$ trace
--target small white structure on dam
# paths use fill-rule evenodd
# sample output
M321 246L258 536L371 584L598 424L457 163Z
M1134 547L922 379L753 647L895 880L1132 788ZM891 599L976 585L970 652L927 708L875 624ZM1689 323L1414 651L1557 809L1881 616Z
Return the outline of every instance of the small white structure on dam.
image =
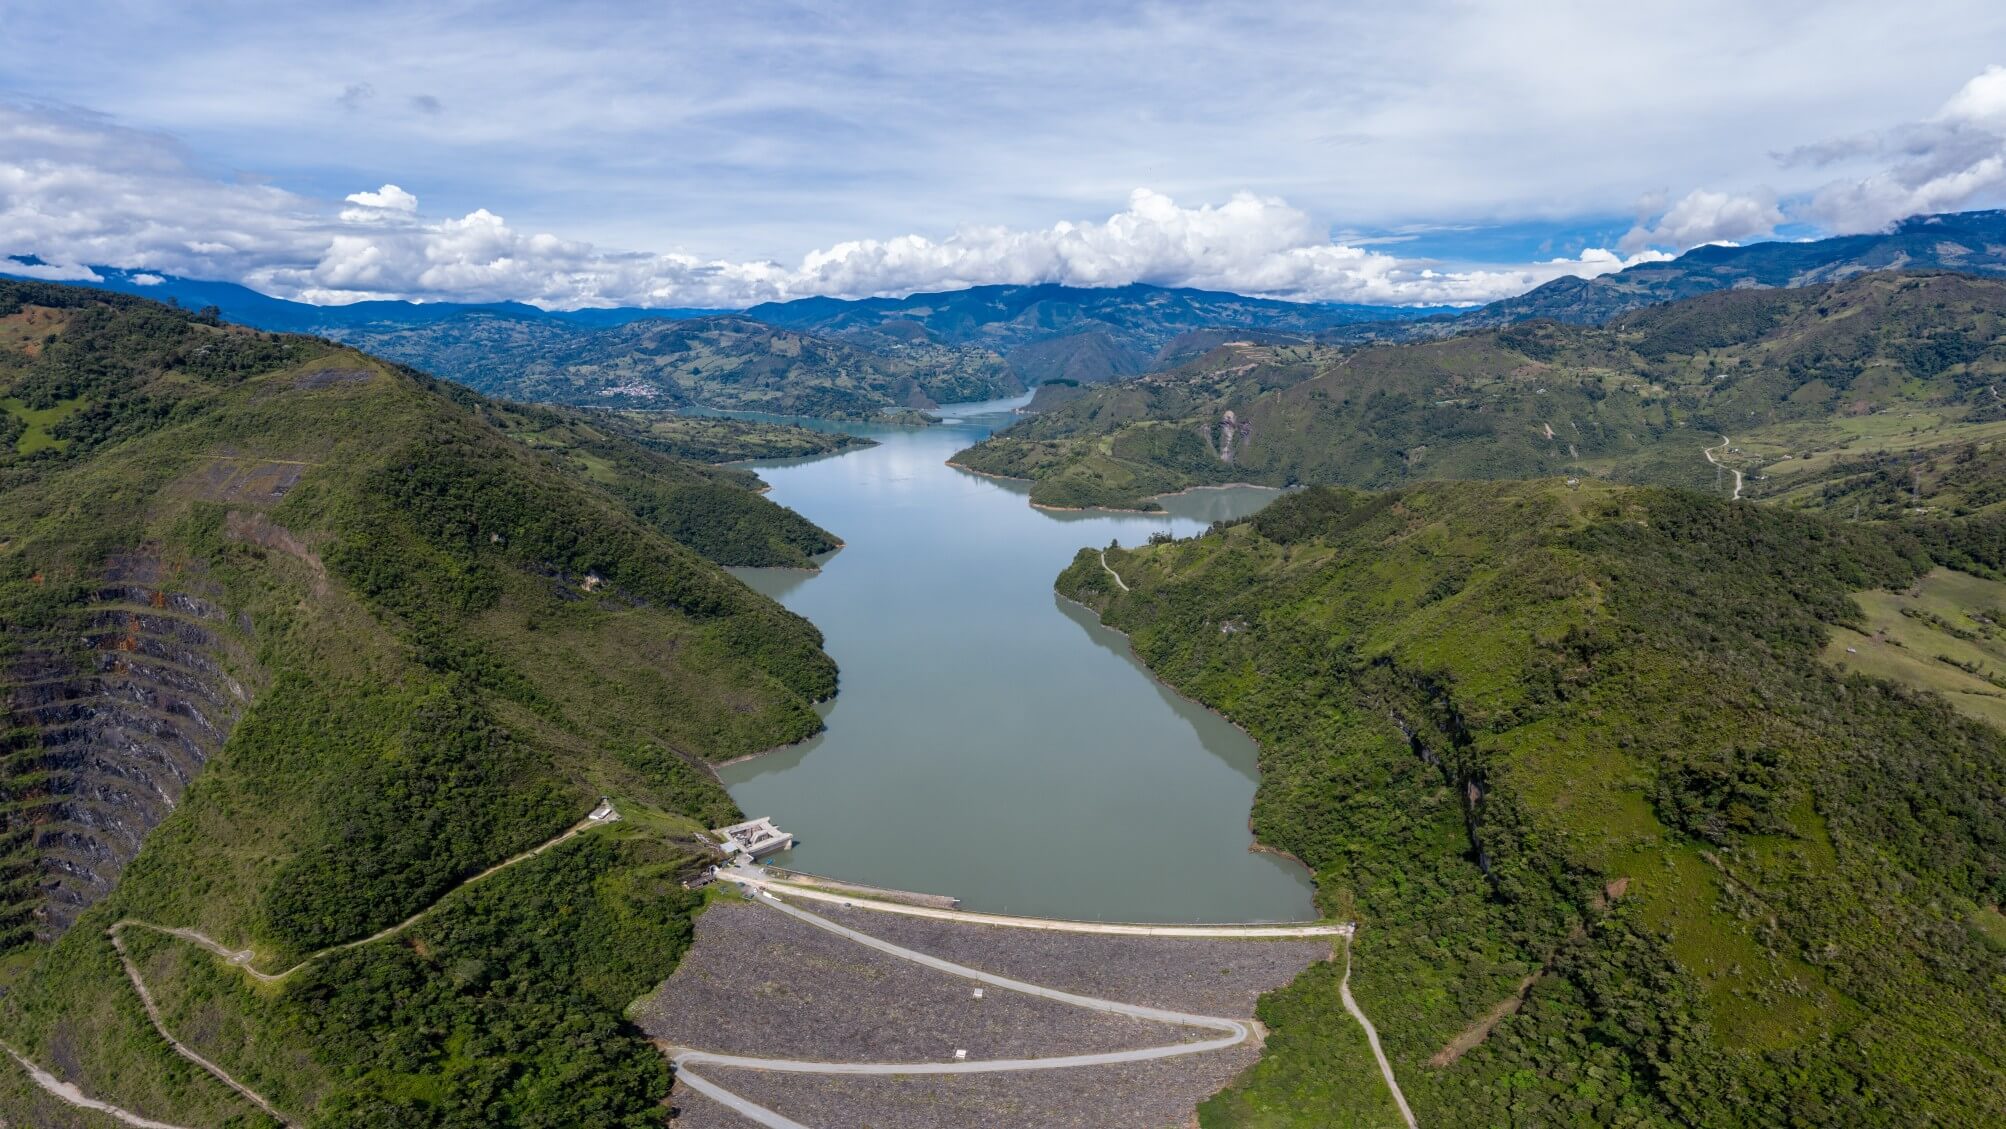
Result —
M781 830L766 816L712 831L722 846L737 860L748 861L792 847L795 841L792 835Z

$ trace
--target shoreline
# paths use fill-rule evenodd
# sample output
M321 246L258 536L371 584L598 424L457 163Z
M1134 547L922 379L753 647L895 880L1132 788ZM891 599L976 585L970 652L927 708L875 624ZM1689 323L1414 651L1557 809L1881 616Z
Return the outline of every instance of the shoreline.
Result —
M983 477L1004 481L1025 482L1035 482L1034 479L996 473L977 469L949 458L943 462L946 466Z
M1255 835L1254 841L1249 848L1249 852L1277 856L1288 860L1308 872L1311 876L1312 887L1315 888L1315 870L1294 853L1281 848L1271 846L1261 842L1256 835L1252 826L1250 813L1248 828L1250 835Z
M807 566L775 565L745 565L723 566L728 569L733 568L796 572L819 574L822 570L820 560L818 563ZM837 538L834 548L812 555L811 559L820 558L825 561L846 548L847 543Z
M1287 487L1276 487L1263 484L1247 482L1229 482L1231 483L1193 485L1176 491L1156 494L1149 496L1153 499L1177 497L1200 491L1245 488L1272 490L1278 493L1286 492Z
M1056 512L1100 512L1151 516L1168 513L1164 509L1146 510L1106 507L1060 506L1029 500L1027 496L1027 505L1034 509ZM1035 479L984 471L950 459L944 462L949 467L982 477L1002 481L1036 483Z
M1102 513L1149 516L1175 516L1163 507L1151 510L1128 507L1096 506L1068 506L1045 503L1027 499L1027 503L1031 508L1051 512ZM1241 481L1225 483L1192 485L1178 490L1152 494L1145 497L1145 501L1173 498L1201 491L1249 488L1285 493L1288 488ZM1038 479L986 471L971 467L950 458L944 465L978 476L1002 481L1036 483Z
M1219 718L1247 738L1256 750L1256 793L1261 783L1260 759L1263 749L1260 742L1241 723L1217 709L1191 696L1161 677L1135 653L1131 635L1107 624L1094 608L1055 589L1054 594L1057 598L1089 612L1100 627L1121 637L1128 645L1129 657L1158 685L1168 690L1181 700L1193 704ZM1313 904L1319 888L1316 879L1316 871L1292 852L1263 843L1252 826L1252 807L1251 802L1246 823L1251 840L1248 852L1276 855L1287 859L1302 869L1309 877Z
M805 744L826 731L826 724L814 732L796 741L741 755L721 761L704 761L706 766L720 785L725 786L718 774L719 769L760 758ZM823 701L833 701L833 697Z
M1172 516L1166 509L1146 510L1127 508L1092 506L1060 506L1032 501L1028 503L1032 508L1052 512L1104 513L1149 516Z

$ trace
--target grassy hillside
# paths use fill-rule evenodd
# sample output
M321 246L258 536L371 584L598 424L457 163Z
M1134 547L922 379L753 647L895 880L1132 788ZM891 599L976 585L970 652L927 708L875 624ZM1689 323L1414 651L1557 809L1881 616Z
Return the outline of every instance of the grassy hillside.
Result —
M1941 528L1928 538L1678 492L1591 484L1461 482L1416 485L1376 496L1320 487L1290 495L1252 519L1194 538L1105 555L1130 590L1117 587L1092 551L1060 577L1060 592L1096 607L1161 677L1246 727L1262 747L1254 830L1316 869L1323 910L1361 921L1353 980L1423 1125L1981 1125L2006 1121L2006 946L1997 907L2006 895L2006 737L1930 696L1830 666L1820 655L1838 625L1868 626L1851 592L1912 585L1937 555L1998 560L1996 529ZM1262 1063L1203 1111L1210 1126L1370 1125L1373 1070L1333 998L1335 970L1316 970L1262 1005L1273 1035Z
M735 581L712 561L810 552L827 536L749 491L736 475L678 462L615 421L498 404L326 342L218 326L152 303L55 286L0 286L0 389L16 422L0 444L0 649L9 712L0 771L0 832L4 832L0 1037L95 1096L167 1121L204 1126L264 1123L245 1102L167 1050L120 971L105 929L123 916L199 930L272 966L402 920L474 873L560 831L609 794L629 817L470 889L409 935L359 948L275 987L250 990L237 971L180 942L127 933L180 1037L314 1125L654 1125L667 1067L620 1019L623 1003L674 966L692 906L674 880L696 860L687 835L735 812L704 763L802 739L821 725L811 704L835 691L835 672L813 627Z
M817 431L802 427L740 419L651 412L622 413L620 417L638 430L637 440L680 459L707 464L719 464L751 459L803 458L874 446L873 440L841 432Z
M1340 351L1298 343L1258 345L1239 341L1220 345L1161 373L1078 394L1033 398L1038 414L953 457L956 464L985 473L1033 480L1032 503L1044 506L1161 509L1149 496L1194 485L1263 480L1258 470L1242 474L1234 457L1220 457L1220 436L1200 421L1216 418L1223 424L1226 405L1252 403L1266 394L1297 385L1343 360Z
M1797 290L1732 290L1630 313L1600 329L1536 322L1432 342L1310 354L1311 373L1276 362L1304 354L1294 346L1225 347L1169 372L1084 396L1015 426L956 458L973 469L1034 479L1032 501L1043 504L1137 506L1152 492L1209 482L1326 483L1381 488L1424 479L1574 476L1705 488L1741 468L1759 495L1771 460L1789 451L1803 471L1899 443L1945 445L2006 434L2006 405L1994 388L2006 366L2006 281L1947 274L1880 274ZM1701 451L1732 436L1719 471ZM1239 373L1275 370L1273 383L1246 383Z
M1834 666L1943 695L1953 709L2006 729L2006 644L1997 625L2006 606L2006 583L1941 568L1921 578L1910 589L1866 591L1855 596L1864 616L1856 626L1835 628L1822 654Z
M865 418L892 411L991 398L1021 391L1022 384L994 354L982 349L878 337L866 344L779 328L736 315L678 320L647 319L605 328L555 320L471 314L435 323L386 323L331 327L324 332L372 353L407 363L489 394L524 400L655 409L689 406L838 418Z
M795 513L757 496L765 487L751 471L690 463L827 453L870 441L762 423L584 410L494 401L449 387L445 392L501 432L535 451L556 458L654 528L721 565L812 567L812 557L838 547L836 538Z

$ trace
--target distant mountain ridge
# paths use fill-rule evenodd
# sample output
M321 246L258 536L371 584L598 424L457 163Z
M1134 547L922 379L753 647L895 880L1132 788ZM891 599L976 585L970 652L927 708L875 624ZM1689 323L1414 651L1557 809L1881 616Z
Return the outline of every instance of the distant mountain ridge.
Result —
M1055 380L1094 384L1162 371L1227 340L1338 345L1425 340L1544 318L1593 326L1640 308L1730 289L1796 287L1844 280L1863 271L1942 268L1977 275L2006 275L2006 210L1911 217L1882 233L1697 248L1675 258L1586 279L1569 276L1472 310L1302 302L1137 283L1122 286L1002 285L863 299L816 297L760 304L743 311L623 308L547 311L527 304L376 301L323 307L270 297L242 285L99 267L97 287L219 311L226 320L266 330L312 333L346 341L494 394L584 403L739 408L856 416L923 408L955 398L984 398ZM681 356L670 360L654 347L666 339ZM677 323L674 332L633 327Z
M956 374L995 369L980 381L920 379L928 388L983 397L1057 378L1093 382L1121 379L1161 366L1164 349L1189 332L1220 329L1310 337L1320 332L1357 323L1425 318L1444 309L1310 303L1141 284L1096 289L1052 284L987 286L894 298L844 299L813 297L734 310L617 308L548 311L527 304L379 301L323 306L270 297L243 285L96 266L101 282L80 284L198 308L215 306L225 320L270 331L314 333L355 344L499 395L524 395L516 375L502 371L505 359L546 368L560 358L586 353L604 356L625 328L640 322L747 319L789 332L773 340L824 338L872 361L853 361L841 377L822 370L798 373L809 383L847 380L847 372L883 367L905 376L915 362L938 364ZM865 375L863 396L819 397L844 414L930 405L892 378ZM667 385L657 385L637 398L660 406L687 402ZM505 341L511 353L482 354L482 342ZM707 406L736 408L756 406L728 397ZM779 357L798 355L786 344ZM615 330L608 342L591 338Z
M682 319L736 312L704 308L592 308L564 311L547 310L522 302L473 303L372 300L340 305L320 305L273 297L238 283L190 278L151 271L97 266L90 268L100 279L60 283L139 296L192 309L215 306L224 320L268 331L314 333L337 327L384 323L431 324L471 315L506 317L592 327L615 326L649 318ZM0 278L41 281L16 270L0 269ZM32 261L16 260L21 267L37 265Z
M640 320L739 315L791 330L842 335L869 334L956 344L980 344L1006 354L1014 347L1097 330L1152 355L1185 331L1229 328L1342 336L1346 326L1370 335L1393 321L1433 335L1544 317L1577 324L1597 324L1629 310L1724 289L1801 286L1841 280L1871 270L1941 268L1976 274L2006 274L2006 209L1909 217L1887 231L1808 240L1701 246L1668 261L1646 263L1589 279L1567 276L1472 310L1305 302L1137 283L1114 287L1081 287L1056 284L1000 285L859 299L816 297L764 303L745 309L619 307L554 311L519 302L482 303L373 301L329 307L271 297L240 284L97 266L101 281L76 283L200 308L214 305L228 321L279 331L397 322L427 324L473 315L543 320L584 327L618 326ZM0 277L28 278L19 272L0 269Z
M1642 264L1593 278L1562 277L1523 294L1497 301L1466 313L1416 324L1415 329L1443 327L1454 333L1546 317L1573 324L1600 324L1628 311L1726 289L1798 287L1840 281L1863 272L1896 269L1945 269L1980 275L2006 274L2006 209L1910 217L1883 233L1840 236L1803 242L1778 241L1697 247L1669 261Z
M983 346L1001 355L1027 386L1058 378L1093 382L1117 379L1162 367L1165 349L1184 334L1201 330L1230 329L1299 335L1303 339L1342 327L1414 320L1442 312L1442 308L1397 307L1291 301L1225 292L1136 284L1114 287L1081 287L1052 284L979 286L953 291L856 300L812 298L753 306L746 315L776 325L864 341L890 336L908 339L918 335L942 344Z
M773 324L830 332L876 329L905 322L916 323L941 340L1013 346L1079 326L1098 326L1135 335L1157 348L1184 330L1233 326L1306 332L1352 322L1409 319L1443 311L1443 307L1403 307L1293 301L1206 290L1135 283L1112 287L1082 287L1047 283L1024 285L986 285L951 291L915 293L901 298L834 299L812 298L753 306L745 314Z
M867 345L844 338L794 331L735 314L683 319L637 319L617 326L583 327L559 321L474 313L434 323L379 322L323 329L324 334L491 394L518 400L635 408L752 410L776 414L856 419L1014 394L1023 387L999 357L978 347L887 340Z
M602 329L648 319L676 320L737 315L795 331L843 334L865 331L905 340L922 337L944 343L1011 347L1100 327L1144 343L1148 353L1188 330L1237 327L1306 333L1346 323L1420 318L1447 312L1449 307L1405 307L1303 302L1137 283L1118 287L1079 287L1056 284L995 285L886 298L849 299L813 297L758 304L747 309L614 307L548 310L523 302L468 303L371 300L339 305L321 305L269 296L239 283L191 278L147 270L94 266L99 280L61 283L136 295L196 309L214 305L225 320L271 331L291 332L362 325L432 324L478 314ZM21 271L0 269L0 278L36 280ZM28 257L13 260L23 268L40 264Z

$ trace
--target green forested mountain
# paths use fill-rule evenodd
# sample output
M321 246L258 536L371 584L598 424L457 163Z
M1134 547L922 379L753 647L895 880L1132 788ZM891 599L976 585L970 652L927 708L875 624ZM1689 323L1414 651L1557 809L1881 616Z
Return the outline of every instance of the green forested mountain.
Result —
M805 458L876 445L875 441L845 432L813 430L806 427L727 417L650 412L626 412L614 414L612 422L639 443L683 460L709 464L722 464L751 459ZM604 413L591 413L595 426L603 426L608 419Z
M298 1122L320 1126L655 1125L669 1078L664 1059L622 1022L620 1008L670 970L689 935L688 834L735 811L704 763L800 739L821 726L811 703L834 692L835 671L814 628L726 575L716 562L803 561L832 538L755 494L744 475L677 461L637 423L494 402L319 339L261 334L135 299L57 286L0 283L0 655L8 715L0 762L0 1041L98 1098L178 1124L266 1125L265 1115L167 1047L123 971L107 929L125 918L202 933L267 971L406 919L479 870L555 836L609 795L624 816L450 897L395 944L363 945L320 960L276 984L260 984L181 939L128 928L123 941L170 1030ZM4 1106L19 1124L99 1124L8 1073Z
M1743 471L1745 496L1780 491L1788 479L1842 459L1892 447L1943 446L2006 434L1996 382L2006 367L2006 281L1943 273L1877 273L1819 287L1730 290L1627 313L1603 328L1534 322L1423 343L1369 347L1347 353L1295 345L1225 345L1180 367L1078 398L1028 420L956 457L972 469L1033 479L1032 501L1052 505L1144 505L1149 494L1207 482L1332 483L1381 488L1420 479L1569 475L1731 489L1731 471Z
M494 401L452 386L441 386L442 391L518 442L565 463L657 530L721 565L813 567L812 557L833 550L840 542L799 515L756 496L765 487L751 471L707 464L757 457L795 457L833 452L871 443L859 438L761 422L592 410Z
M1682 491L1549 482L1431 482L1376 495L1321 487L1288 495L1252 519L1182 541L1081 554L1058 585L1132 638L1137 654L1171 684L1248 728L1263 750L1252 826L1262 841L1314 867L1325 912L1360 922L1351 977L1422 1125L1981 1126L2006 1120L2006 753L2006 734L1955 712L1942 699L1842 669L1822 655L1828 633L1862 618L1852 592L1909 586L1940 561L1998 576L2000 535L1995 520L1912 528L1844 523ZM1207 1126L1376 1125L1379 1082L1337 1000L1335 965L1315 968L1261 1006L1270 1033L1262 1063L1202 1110Z
M675 320L645 319L609 327L549 319L470 313L457 318L423 323L391 322L333 326L322 332L366 351L400 361L495 396L573 404L661 409L689 406L843 418L865 418L887 412L997 397L1020 391L1023 384L995 354L978 347L880 338L864 345L832 337L799 332L734 315Z

